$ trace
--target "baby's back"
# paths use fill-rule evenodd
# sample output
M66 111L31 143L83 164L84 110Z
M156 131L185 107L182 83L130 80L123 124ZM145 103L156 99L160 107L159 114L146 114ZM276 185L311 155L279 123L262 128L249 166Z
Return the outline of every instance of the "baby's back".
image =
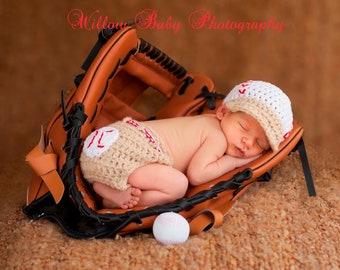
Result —
M160 136L164 143L164 150L167 151L174 161L174 167L179 170L185 172L192 157L197 150L210 134L221 132L219 120L213 115L198 115L200 116L182 117L166 119L150 121L146 122L145 124L155 131Z

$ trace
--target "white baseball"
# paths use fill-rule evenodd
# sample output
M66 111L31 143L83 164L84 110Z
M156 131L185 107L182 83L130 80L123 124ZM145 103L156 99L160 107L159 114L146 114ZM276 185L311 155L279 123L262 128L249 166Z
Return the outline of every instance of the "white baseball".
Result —
M167 212L159 215L155 220L153 226L153 234L157 241L165 245L173 245L185 242L188 239L190 231L190 226L186 219L181 215L174 212Z

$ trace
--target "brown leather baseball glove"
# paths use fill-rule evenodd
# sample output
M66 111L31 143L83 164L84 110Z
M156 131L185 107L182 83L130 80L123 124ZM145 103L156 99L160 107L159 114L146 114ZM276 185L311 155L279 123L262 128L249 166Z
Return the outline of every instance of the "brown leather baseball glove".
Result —
M270 179L271 169L292 151L299 149L310 194L315 196L315 192L302 139L303 129L295 123L289 138L282 143L278 152L269 152L246 166L239 168L208 183L197 187L189 187L185 197L170 204L147 208L136 207L131 210L113 209L102 209L91 187L83 177L79 165L79 157L83 141L93 130L120 119L128 115L138 120L166 118L212 112L224 96L215 92L214 85L210 78L204 75L191 73L160 50L137 36L135 28L126 27L119 30L106 29L101 32L98 40L82 67L86 71L75 78L75 87L65 95L62 91L61 105L54 114L42 132L39 144L28 153L26 160L33 170L33 174L27 195L27 204L23 210L28 217L34 220L45 217L54 219L68 235L78 238L101 237L111 237L117 234L121 235L151 228L154 220L160 213L172 211L179 213L189 221L192 235L222 224L223 218L237 199L257 180ZM138 107L138 101L151 89L165 101L159 108L155 108L152 117L142 112L143 105Z

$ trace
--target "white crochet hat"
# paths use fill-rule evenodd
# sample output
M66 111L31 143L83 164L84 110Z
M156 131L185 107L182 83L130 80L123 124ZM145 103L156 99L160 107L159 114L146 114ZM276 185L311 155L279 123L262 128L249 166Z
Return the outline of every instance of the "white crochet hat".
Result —
M235 86L225 98L223 103L231 112L241 111L250 115L258 121L264 130L271 146L272 150L277 151L280 143L286 139L293 127L293 115L290 101L287 95L280 89L271 83L260 81L248 81Z

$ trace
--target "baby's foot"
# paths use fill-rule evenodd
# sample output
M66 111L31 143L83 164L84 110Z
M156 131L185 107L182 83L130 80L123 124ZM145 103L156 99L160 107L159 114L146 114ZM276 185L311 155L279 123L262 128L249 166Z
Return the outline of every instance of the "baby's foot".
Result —
M139 188L130 187L129 188L123 191L116 189L111 189L110 192L110 199L103 199L103 206L106 208L116 208L118 207L123 209L127 209L132 208L137 205L140 199L141 198L139 198L142 192Z

